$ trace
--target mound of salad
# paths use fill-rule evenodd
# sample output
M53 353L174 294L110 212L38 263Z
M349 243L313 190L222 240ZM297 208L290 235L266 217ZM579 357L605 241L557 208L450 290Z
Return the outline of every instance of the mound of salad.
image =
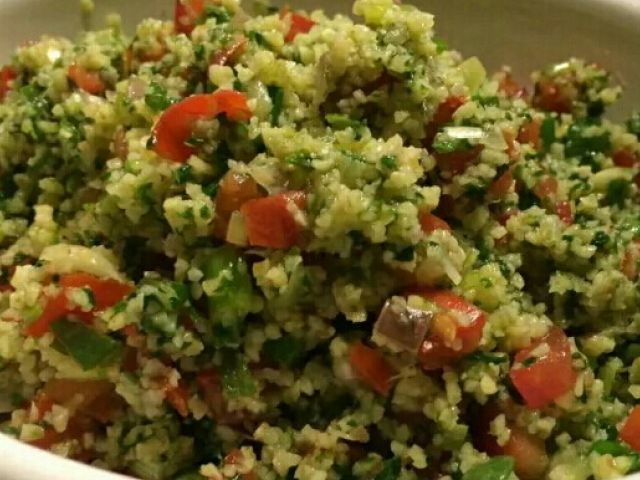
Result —
M129 35L122 32L119 16L110 15L106 29L81 33L76 41L50 36L19 46L0 72L0 431L31 445L102 468L149 480L537 480L605 480L640 470L640 114L616 124L602 116L622 92L602 66L574 58L533 73L531 82L519 82L508 68L489 75L478 57L465 58L434 34L434 16L393 0L355 0L352 17L226 0L176 0L174 20L146 19Z

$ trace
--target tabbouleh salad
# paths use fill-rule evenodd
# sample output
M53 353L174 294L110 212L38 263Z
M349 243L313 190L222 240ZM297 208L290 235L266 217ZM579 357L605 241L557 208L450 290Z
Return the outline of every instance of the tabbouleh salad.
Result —
M603 68L574 58L532 74L532 88L519 85L507 68L490 76L477 58L465 58L434 36L432 15L390 0L356 0L352 18L257 5L251 13L234 0L177 0L174 21L143 20L129 38L113 16L106 30L84 32L76 42L50 36L20 47L0 72L0 431L35 446L103 468L151 480L406 480L609 479L640 470L640 207L640 114L619 125L602 117L621 92Z

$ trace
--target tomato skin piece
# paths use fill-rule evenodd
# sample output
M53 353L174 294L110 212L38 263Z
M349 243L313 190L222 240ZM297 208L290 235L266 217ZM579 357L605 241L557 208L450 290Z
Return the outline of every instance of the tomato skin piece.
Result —
M190 35L195 27L200 16L204 13L205 5L205 0L176 0L174 12L174 28L176 32Z
M393 384L392 379L396 372L388 363L381 353L375 349L367 346L360 342L353 343L349 350L349 361L351 366L358 377L380 395L387 396L391 389Z
M548 457L543 439L530 434L520 427L510 424L508 408L504 413L507 418L507 425L511 433L508 441L504 446L498 445L496 437L490 434L490 424L501 412L496 405L489 404L482 409L472 420L472 432L474 446L492 457L506 455L512 457L515 462L515 471L518 477L523 480L536 480L543 478L548 464Z
M541 200L554 200L558 190L558 182L556 178L548 176L541 180L535 185L533 189L533 193Z
M296 222L291 211L292 203L299 207L303 205L301 192L292 192L251 200L243 205L240 210L245 220L249 245L270 248L290 248L297 244L300 231L300 228Z
M573 387L577 378L577 373L573 370L569 339L560 327L553 327L547 335L535 341L529 346L519 351L515 356L515 363L522 363L529 358L530 353L545 343L548 347L548 351L540 357L531 365L511 368L510 377L514 385L525 401L526 405L531 409L537 409L547 406L559 397L570 391Z
M68 68L68 76L78 88L92 95L100 95L106 90L106 86L99 74L100 73L89 71L80 65L74 64Z
M75 315L87 323L91 321L95 312L103 310L110 307L128 295L133 291L133 287L111 279L103 279L84 273L73 273L60 276L60 283L61 291L48 299L39 318L25 328L24 333L28 336L39 338L48 332L51 324L62 317L69 314ZM96 304L90 313L76 308L70 307L68 301L66 293L67 288L88 288L92 291Z
M518 142L522 144L529 144L533 146L535 150L540 150L541 146L541 139L540 135L541 127L541 123L536 120L532 120L523 124L520 128L517 138Z
M225 48L215 53L212 58L210 63L213 65L219 65L223 66L232 63L247 50L247 37L241 37L233 43Z
M17 78L17 72L12 67L8 66L3 66L0 70L0 102L2 102L7 94L11 89L11 82Z
M632 408L619 433L619 437L635 451L640 452L640 406L636 406Z
M434 152L433 154L439 167L442 171L457 175L465 172L467 168L477 161L484 147L483 145L476 145L471 148L472 149L456 151L448 153L440 153Z
M614 153L612 158L615 165L619 167L628 168L633 168L640 163L640 159L637 155L630 151L626 149L620 149Z
M430 122L428 122L425 128L425 137L422 143L424 147L429 149L432 147L433 141L439 130L442 126L452 121L454 114L463 104L467 102L467 98L463 96L449 96L442 101L438 106Z
M123 283L113 279L102 279L86 273L73 273L60 276L60 286L67 288L88 288L92 290L96 304L94 310L99 311L104 310L112 306L130 294L134 289L131 285Z
M511 73L506 72L502 78L499 83L498 89L502 92L508 97L513 98L522 98L526 97L527 93L527 89L515 81Z
M510 170L509 169L491 183L488 190L489 197L493 199L500 199L507 195L512 188L514 183L514 179L512 174Z
M571 113L574 101L577 97L578 93L574 85L566 83L560 84L551 79L543 78L536 83L535 88L535 93L533 99L533 106L542 110L550 112L563 113Z
M220 90L210 94L196 94L170 106L159 118L154 129L155 144L154 149L159 156L175 162L183 163L197 150L186 143L191 135L196 120L212 118L224 113L231 121L246 121L250 119L251 113L245 95L239 92L231 90Z
M291 13L285 10L281 13L281 18L285 18L290 15L290 27L285 37L285 41L288 43L292 42L298 34L305 34L309 32L317 23L305 16L295 13Z
M563 223L567 225L573 224L573 214L572 210L571 203L567 201L561 201L556 203L555 210L556 208L556 213Z
M463 298L447 290L421 289L417 293L433 303L444 312L437 313L432 326L418 353L420 362L424 370L437 370L454 363L462 357L476 350L483 336L483 330L486 323L486 313ZM464 324L459 323L451 313L464 315L468 321Z
M181 382L174 386L167 384L165 387L165 397L168 403L183 417L187 417L189 414L189 405L188 407L189 394L187 389Z
M449 225L446 221L435 215L429 212L422 212L419 217L419 221L423 231L427 234L433 233L434 231L441 230L450 231L451 229Z

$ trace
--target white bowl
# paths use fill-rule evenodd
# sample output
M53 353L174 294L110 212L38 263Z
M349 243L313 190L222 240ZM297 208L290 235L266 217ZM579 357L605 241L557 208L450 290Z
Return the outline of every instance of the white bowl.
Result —
M574 56L598 62L615 74L621 84L629 89L610 115L616 119L623 119L635 108L640 110L640 63L637 58L640 41L640 0L538 0L527 2L512 0L411 0L417 5L435 14L439 36L466 55L478 55L489 69L496 69L505 64L512 66L517 77L524 80L533 69ZM0 0L0 65L6 60L16 45L44 34L73 36L82 26L78 0ZM102 471L58 457L0 435L0 480L122 480L126 477ZM105 14L115 11L121 13L128 32L142 18L148 16L170 17L173 0L97 0L93 26L99 26ZM351 1L298 0L293 2L296 7L310 9L322 7L330 11L344 10ZM629 476L626 480L640 480L640 474Z

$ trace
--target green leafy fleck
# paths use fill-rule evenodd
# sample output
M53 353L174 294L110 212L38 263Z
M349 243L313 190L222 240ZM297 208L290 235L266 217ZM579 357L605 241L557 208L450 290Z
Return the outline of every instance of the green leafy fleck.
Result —
M190 181L192 177L192 170L193 170L192 166L188 164L184 164L177 168L174 172L174 177L177 183L184 184Z
M608 244L609 246L610 241L610 237L603 231L596 231L592 239L591 244L595 246L599 249L603 249L607 247Z
M257 387L248 367L247 363L242 355L235 351L228 350L224 352L222 369L222 384L226 398L235 398L251 396L256 393Z
M500 353L487 352L481 351L476 351L466 356L465 360L469 361L482 363L489 364L500 364L504 363L508 361L508 357L504 354Z
M395 170L397 167L397 157L394 155L385 155L381 157L380 162L384 168L388 169L389 170Z
M468 139L462 138L452 138L446 135L438 135L433 143L433 149L438 153L443 154L469 150L473 147Z
M215 18L218 24L227 23L231 20L232 16L228 9L222 6L218 5L207 5L205 8L204 19L211 18Z
M434 38L433 41L436 46L436 51L437 53L441 53L445 51L449 48L447 43L443 40L438 38Z
M290 154L285 158L285 162L288 164L303 168L310 168L312 167L311 163L313 159L313 155L309 152L305 150L301 150Z
M97 367L114 363L119 359L122 349L122 345L117 341L106 335L101 333L82 323L74 322L66 319L62 319L52 324L51 329L55 337L55 345L58 350L71 357L85 370L91 370Z
M224 246L211 251L205 264L204 271L206 279L214 281L216 285L215 291L209 293L208 303L210 317L217 327L218 340L224 344L236 344L240 337L240 330L247 315L255 310L256 300L254 295L251 277L246 263L236 250L228 246Z
M395 457L385 461L383 467L382 471L377 475L376 474L375 480L395 480L399 477L401 470L402 465L400 457Z
M607 203L611 205L616 205L621 208L624 206L624 202L628 197L630 193L631 189L631 184L628 180L619 178L611 181L607 186L606 199Z
M148 90L145 96L145 104L155 112L160 112L166 110L174 101L168 94L167 90L161 85L156 82L151 82L148 88Z
M549 150L551 146L556 140L556 133L555 135L556 123L555 118L547 115L543 121L540 127L540 138L542 139L542 143L545 150Z
M364 125L361 121L352 118L345 114L333 113L325 115L325 119L329 125L333 128L337 130L343 130L348 128L352 128L353 130L358 131L362 129Z
M631 117L627 120L626 125L629 132L635 134L640 139L640 111L633 113Z
M514 464L513 458L504 456L500 456L492 458L486 462L473 467L462 476L462 480L508 480L513 472Z
M278 125L281 114L283 110L284 102L284 90L282 87L273 85L268 87L267 88L268 92L272 102L271 119L271 125Z
M281 365L292 367L300 360L304 353L304 345L302 341L290 335L287 335L277 339L269 340L264 344L263 349L266 356L271 360Z
M246 34L251 42L254 43L263 48L269 48L270 46L269 42L268 42L262 34L256 31L250 31Z

